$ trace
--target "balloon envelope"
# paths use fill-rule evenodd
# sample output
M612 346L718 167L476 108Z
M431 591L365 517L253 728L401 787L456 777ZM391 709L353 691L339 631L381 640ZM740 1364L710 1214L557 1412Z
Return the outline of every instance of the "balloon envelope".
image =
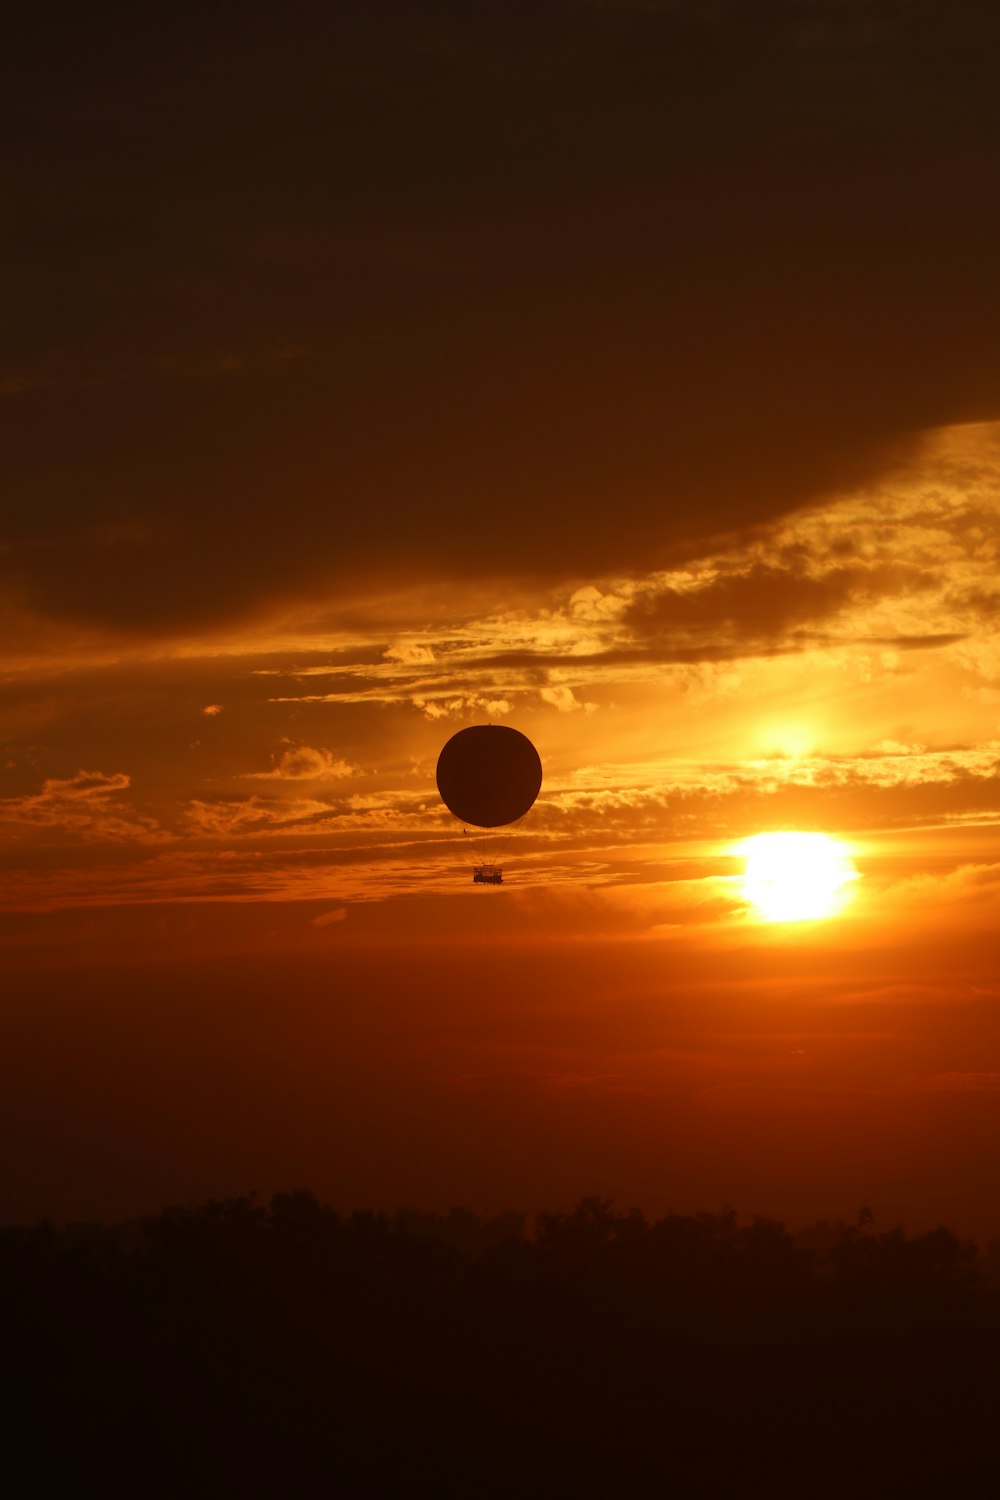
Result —
M445 805L463 823L485 828L499 827L516 821L528 811L536 799L542 780L542 767L537 751L525 735L508 726L479 725L460 730L446 743L439 756L436 773L438 790Z

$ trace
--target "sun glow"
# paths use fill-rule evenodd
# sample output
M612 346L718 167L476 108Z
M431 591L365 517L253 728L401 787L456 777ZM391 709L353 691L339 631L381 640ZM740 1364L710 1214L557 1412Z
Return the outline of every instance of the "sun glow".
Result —
M745 856L744 895L761 920L772 923L822 919L838 914L851 898L852 884L858 877L845 846L829 836L817 833L782 832L761 834L746 840L739 850Z

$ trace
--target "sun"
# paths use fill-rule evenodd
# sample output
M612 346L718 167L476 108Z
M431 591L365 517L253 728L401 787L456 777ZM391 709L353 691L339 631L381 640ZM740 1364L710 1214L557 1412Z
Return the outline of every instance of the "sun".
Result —
M818 833L777 832L757 835L745 841L738 850L745 856L744 895L762 920L774 923L821 919L837 915L850 900L852 884L858 877L845 846L832 837Z

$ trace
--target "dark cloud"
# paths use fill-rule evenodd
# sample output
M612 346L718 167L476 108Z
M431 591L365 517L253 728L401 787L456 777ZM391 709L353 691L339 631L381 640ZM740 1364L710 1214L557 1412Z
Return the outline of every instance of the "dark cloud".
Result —
M892 462L919 428L1000 412L999 199L988 190L1000 141L1000 92L995 75L1000 16L987 0L844 3L486 3L102 7L99 13L17 6L5 43L5 278L10 295L0 381L6 479L1 564L8 591L43 614L157 632L226 618L324 587L354 593L418 576L562 575L647 567L735 527L760 521Z
M776 640L791 634L811 643L816 639L810 628L829 620L843 610L914 589L930 581L919 569L889 565L839 567L815 576L794 568L758 562L743 572L722 574L701 588L665 588L639 596L625 617L640 636L737 642L741 649L752 648L755 642ZM920 638L917 644L940 644L938 637Z

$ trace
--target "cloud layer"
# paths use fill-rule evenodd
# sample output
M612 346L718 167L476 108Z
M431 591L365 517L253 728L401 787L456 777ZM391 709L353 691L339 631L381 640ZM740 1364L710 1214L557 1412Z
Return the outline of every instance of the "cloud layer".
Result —
M995 624L1000 438L989 424L946 430L925 441L918 460L867 488L747 529L669 569L522 585L510 602L466 592L375 597L349 620L311 605L218 644L192 636L169 652L136 643L116 660L84 645L44 666L37 658L7 672L0 812L10 873L8 907L201 900L388 902L409 894L454 890L455 873L472 857L436 794L433 769L440 745L457 724L491 718L516 722L538 743L546 773L543 792L512 853L525 887L663 888L642 920L649 926L730 922L743 912L728 850L749 834L774 827L816 828L863 841L902 836L939 841L936 866L920 844L912 872L940 879L985 861L982 843L1000 820L1000 641ZM873 894L889 876L872 865L863 891Z

